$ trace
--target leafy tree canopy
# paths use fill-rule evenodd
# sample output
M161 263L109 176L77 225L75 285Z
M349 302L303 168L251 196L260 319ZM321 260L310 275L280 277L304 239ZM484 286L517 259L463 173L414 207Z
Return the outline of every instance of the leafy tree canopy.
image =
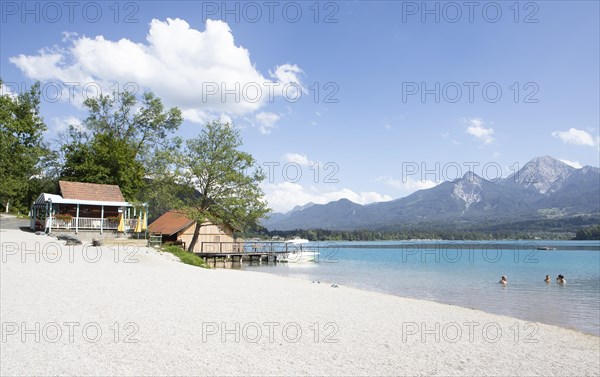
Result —
M186 142L186 148L177 157L177 166L176 177L179 177L179 182L186 190L186 195L183 201L183 209L187 216L196 221L196 229L188 250L192 251L197 241L202 222L208 220L216 224L227 224L238 230L242 230L256 224L269 210L263 199L263 193L259 185L265 177L261 169L257 166L253 157L240 149L242 142L239 132L230 125L215 121L207 124L199 136Z
M82 127L70 126L67 142L61 147L64 154L64 164L61 174L62 179L94 183L116 184L120 186L125 197L129 200L140 199L140 190L144 184L144 176L148 174L148 161L159 151L169 147L170 139L167 137L177 129L183 121L180 109L174 108L165 111L162 101L151 93L146 93L142 96L140 109L135 111L139 101L132 93L126 92L120 95L106 96L87 99L84 103L90 114L84 121Z
M31 183L41 172L40 159L49 153L43 142L43 132L47 129L40 114L40 84L36 83L28 91L18 95L4 94L0 95L0 197L3 206L9 201L15 208L26 209L30 203L30 189Z

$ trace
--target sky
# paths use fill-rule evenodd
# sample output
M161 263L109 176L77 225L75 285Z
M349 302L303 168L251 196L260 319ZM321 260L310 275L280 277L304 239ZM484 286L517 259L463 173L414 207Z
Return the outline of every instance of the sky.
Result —
M240 129L246 151L252 154L268 176L262 185L271 208L281 213L308 203L322 203L345 198L361 204L396 199L472 171L488 180L508 176L535 157L549 155L576 167L600 165L600 40L600 9L598 1L417 2L407 1L298 1L218 2L205 1L41 2L0 1L0 77L4 82L1 93L19 93L38 80L42 83L42 114L49 129L46 135L49 141L87 115L81 103L87 97L127 90L140 94L149 91L159 96L168 107L178 106L186 118L176 135L186 138L196 137L206 122L218 118Z

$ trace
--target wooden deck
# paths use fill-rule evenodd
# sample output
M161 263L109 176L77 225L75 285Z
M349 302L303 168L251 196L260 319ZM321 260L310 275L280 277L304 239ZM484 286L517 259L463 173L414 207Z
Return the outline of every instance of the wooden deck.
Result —
M296 250L294 246L282 241L248 241L244 242L202 242L201 247L202 252L195 254L207 261L213 261L215 264L217 261L236 262L240 262L245 261L263 263L277 263L278 259Z
M277 252L233 252L211 253L194 253L198 256L202 258L206 261L213 261L215 264L217 261L236 262L240 262L245 261L263 263L261 262L273 263L277 263L281 256L289 254L289 252L283 251Z

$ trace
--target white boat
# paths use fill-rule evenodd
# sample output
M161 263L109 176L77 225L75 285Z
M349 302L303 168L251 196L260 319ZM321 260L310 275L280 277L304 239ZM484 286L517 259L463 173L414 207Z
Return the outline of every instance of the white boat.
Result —
M279 262L291 263L306 262L315 262L318 258L319 252L313 250L306 247L309 242L307 239L294 238L294 239L285 241L285 246L289 253L283 255L278 258Z
M556 250L556 248L548 246L539 246L535 249L540 250L545 250L547 251L552 250Z

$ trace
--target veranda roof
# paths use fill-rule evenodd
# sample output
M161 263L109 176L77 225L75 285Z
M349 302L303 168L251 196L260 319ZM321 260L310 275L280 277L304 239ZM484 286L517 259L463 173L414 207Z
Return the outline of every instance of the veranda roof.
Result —
M46 203L59 204L72 204L89 205L104 206L125 207L129 207L133 205L129 203L124 201L111 201L93 200L71 199L67 199L55 194L41 193L34 203L36 205L41 205Z

